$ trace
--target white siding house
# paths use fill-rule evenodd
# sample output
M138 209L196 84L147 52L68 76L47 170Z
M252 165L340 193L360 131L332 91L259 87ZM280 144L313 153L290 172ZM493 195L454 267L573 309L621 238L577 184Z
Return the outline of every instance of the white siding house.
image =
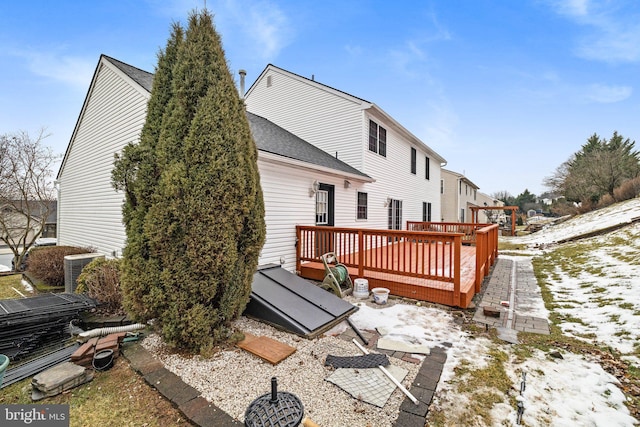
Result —
M146 109L152 85L152 74L103 55L100 59L57 178L59 193L58 241L60 245L91 246L107 256L120 256L126 241L121 211L124 195L112 189L111 182L114 154L120 152L127 143L138 141L146 115ZM289 270L295 270L295 225L316 225L317 194L330 195L334 204L342 207L331 219L335 224L356 225L357 190L374 181L371 177L267 120L254 114L248 114L251 130L258 147L258 165L265 202L265 218L267 226L267 238L259 260L260 264L279 263Z
M443 158L373 103L269 64L246 93L245 100L248 111L265 118L368 175L376 181L351 187L352 203L335 203L335 226L351 226L367 228L404 228L407 220L417 221L428 220L439 221L441 216L440 179L441 166L446 162ZM357 192L366 193L367 201L367 219L359 218L353 200L357 200Z
M91 246L106 255L116 255L121 253L125 236L121 218L122 194L117 193L110 184L115 152L119 153L127 143L137 141L146 117L146 109L149 93L140 82L135 81L132 77L141 76L140 71L130 67L132 72L124 73L122 64L103 55L98 64L57 177L58 193L58 245Z
M479 202L478 195L478 191L479 187L463 175L446 169L442 169L441 195L442 197L442 222L472 222L472 214L469 207L474 206L482 206L483 200Z

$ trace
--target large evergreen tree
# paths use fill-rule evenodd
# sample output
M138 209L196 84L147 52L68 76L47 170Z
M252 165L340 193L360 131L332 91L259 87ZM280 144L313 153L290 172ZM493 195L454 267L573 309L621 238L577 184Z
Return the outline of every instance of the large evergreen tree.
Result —
M214 28L211 15L206 12L191 14L186 34L176 25L164 52L160 56L150 101L148 117L138 147L124 152L114 172L114 184L119 182L115 173L120 168L130 172L117 175L132 176L124 211L128 239L124 257L123 286L126 306L137 320L155 318L166 341L174 346L203 353L227 336L229 323L240 315L248 302L253 275L265 237L264 207L257 166L257 150L251 135L244 108L228 69L219 37Z
M545 180L545 184L551 188L557 193L565 196L568 201L597 203L603 195L607 194L614 198L614 190L626 181L640 176L640 154L635 149L635 142L624 138L615 131L613 135L608 141L594 133L581 148L581 150L573 154L568 160L558 167L555 173Z

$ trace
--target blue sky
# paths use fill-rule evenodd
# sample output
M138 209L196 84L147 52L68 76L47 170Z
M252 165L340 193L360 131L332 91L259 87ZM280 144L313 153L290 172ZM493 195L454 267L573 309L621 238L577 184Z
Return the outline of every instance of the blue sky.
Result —
M214 13L216 28L221 35L231 72L247 69L247 88L269 62L375 103L449 161L445 168L466 174L485 194L506 191L515 196L527 189L537 195L546 190L542 181L595 133L608 139L615 131L640 143L640 4L635 0L440 0L426 1L304 0L226 1L206 0L206 7ZM65 151L101 53L149 71L154 71L157 51L164 46L174 20L186 24L189 11L204 7L205 0L34 0L0 2L0 134L24 130L34 135L44 126L51 135L44 142L60 155Z

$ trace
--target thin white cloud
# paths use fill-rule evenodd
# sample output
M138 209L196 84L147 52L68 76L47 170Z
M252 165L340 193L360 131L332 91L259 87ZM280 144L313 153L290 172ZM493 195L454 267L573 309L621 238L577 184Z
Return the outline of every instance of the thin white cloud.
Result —
M427 16L431 24L432 30L415 37L405 40L402 45L389 51L390 60L394 67L406 75L413 76L422 74L426 71L418 69L417 65L426 63L429 58L428 53L428 47L432 44L451 40L451 34L438 20L436 15L431 11Z
M625 62L640 62L640 12L635 1L627 2L597 2L589 0L550 0L548 3L555 12L588 29L587 33L578 39L575 51L577 56L587 59L612 63Z
M294 33L292 25L286 13L276 4L268 0L256 1L220 0L222 1L211 1L212 5L208 6L214 11L216 25L223 27L230 37L237 38L232 34L239 30L241 38L249 39L243 42L237 39L236 44L243 44L245 49L262 60L269 62L276 58L282 49L290 43Z
M592 101L600 103L613 103L622 101L630 97L633 91L632 87L626 86L613 86L598 84L591 84L587 89L585 95L586 99Z
M287 43L287 39L290 33L289 25L287 17L283 11L273 4L269 2L259 2L251 5L247 11L247 19L242 21L244 30L253 39L256 44L262 46L263 56L266 58L276 57L279 52Z
M254 56L260 58L260 62L273 60L285 46L289 44L293 33L292 26L287 15L275 2L268 0L262 0L256 1L246 0L146 0L148 4L161 14L175 18L182 16L186 17L191 10L202 10L206 7L213 15L216 28L223 36L223 44L233 41L232 44L239 45Z
M588 12L589 0L554 0L550 2L553 7L561 14L570 16L575 17L581 17L586 16Z
M350 56L354 57L358 57L362 55L363 54L363 50L361 46L359 45L353 45L349 44L344 46L344 49Z
M43 52L23 50L24 51L14 51L11 55L22 58L26 62L26 66L29 71L35 75L64 83L77 89L86 90L91 80L96 64L95 58L90 59L65 55L54 52Z

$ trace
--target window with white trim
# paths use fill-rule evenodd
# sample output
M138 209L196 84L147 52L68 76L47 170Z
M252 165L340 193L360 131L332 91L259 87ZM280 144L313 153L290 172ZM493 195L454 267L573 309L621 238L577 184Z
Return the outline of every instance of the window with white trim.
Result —
M432 203L428 202L423 202L423 208L422 221L425 222L431 222Z
M386 158L386 129L376 123L372 119L369 122L369 150L378 154Z
M357 192L357 220L366 220L368 213L368 194L364 192Z
M415 148L411 147L411 173L415 175L417 170L417 152Z
M402 201L398 200L392 199L389 205L388 210L388 228L392 230L402 230Z
M316 194L316 225L328 225L329 200L329 192L325 190L319 190Z
M430 159L429 157L425 157L425 179L429 180L430 178Z

